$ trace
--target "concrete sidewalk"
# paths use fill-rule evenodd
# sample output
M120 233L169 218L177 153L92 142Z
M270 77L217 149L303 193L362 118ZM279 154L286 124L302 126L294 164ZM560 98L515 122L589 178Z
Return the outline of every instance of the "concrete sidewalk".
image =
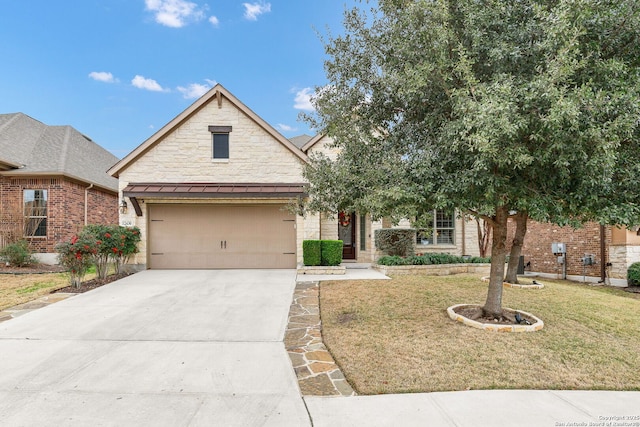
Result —
M345 263L344 266L346 267L345 274L329 274L325 275L319 274L297 274L297 282L313 282L326 281L349 280L388 280L391 278L376 270L371 268L371 264L365 263Z
M427 426L486 427L507 426L530 427L587 426L640 426L640 392L592 391L547 391L491 390L436 393L343 397L304 397L306 402L314 427L379 426Z

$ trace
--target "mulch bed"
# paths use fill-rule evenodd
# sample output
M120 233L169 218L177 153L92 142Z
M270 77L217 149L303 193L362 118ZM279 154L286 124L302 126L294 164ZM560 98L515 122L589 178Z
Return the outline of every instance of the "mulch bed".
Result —
M57 273L66 272L65 268L59 265L37 264L33 264L28 266L22 267L8 266L0 263L0 274L36 274Z
M474 320L481 323L501 325L513 325L518 323L508 317L504 316L498 319L488 317L480 315L481 308L477 306L473 306L471 307L461 307L453 310L458 314L469 319ZM527 316L520 313L521 318L527 320L530 324L535 323L536 319L532 319Z
M640 295L640 286L630 286L623 289L627 292L634 293L639 293Z
M4 264L0 264L0 274L17 274L15 275L30 274L63 273L67 271L65 268L59 265L35 264L23 267L7 266ZM83 282L79 288L69 286L52 291L51 293L56 293L60 292L67 293L83 293L102 286L125 277L133 273L112 274L105 279L94 279Z
M79 288L69 286L52 291L52 293L83 293L97 288L112 282L123 278L128 276L134 273L120 273L111 275L104 279L94 279L83 282Z

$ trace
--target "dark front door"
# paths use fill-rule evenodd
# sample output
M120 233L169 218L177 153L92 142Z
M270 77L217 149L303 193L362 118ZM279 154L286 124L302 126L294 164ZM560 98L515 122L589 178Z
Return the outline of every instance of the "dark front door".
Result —
M356 259L356 217L355 213L348 213L340 212L338 219L338 238L343 241L343 259Z

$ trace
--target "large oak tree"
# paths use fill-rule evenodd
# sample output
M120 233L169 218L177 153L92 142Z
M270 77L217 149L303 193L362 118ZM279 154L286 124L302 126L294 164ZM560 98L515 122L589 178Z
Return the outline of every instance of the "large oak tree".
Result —
M325 39L327 85L317 89L313 100L317 111L306 120L334 139L341 152L335 161L316 155L305 171L311 185L310 210L357 209L374 215L410 216L426 207L448 209L479 216L493 225L491 277L483 313L496 317L502 314L502 283L505 269L507 219L512 215L563 224L595 220L605 223L630 224L638 220L638 166L640 102L640 22L638 1L612 0L501 1L381 0L375 6L368 3L345 12L344 34Z

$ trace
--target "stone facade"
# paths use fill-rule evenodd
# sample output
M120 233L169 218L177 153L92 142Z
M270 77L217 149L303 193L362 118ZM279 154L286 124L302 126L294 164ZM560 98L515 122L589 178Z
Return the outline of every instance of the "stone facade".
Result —
M302 175L304 161L293 153L235 103L224 97L219 105L215 98L206 103L175 128L168 131L145 152L119 172L119 187L121 192L130 183L193 183L197 182L216 183L304 183ZM120 225L137 226L141 229L142 240L139 247L140 251L131 262L142 265L147 264L147 204L152 203L177 203L264 204L289 204L289 199L258 199L254 198L212 199L183 199L155 198L151 200L141 199L142 216L138 217L132 208L120 216ZM208 126L232 126L229 135L229 159L212 159L213 140ZM298 216L296 224L298 247L297 254L298 260L302 261L302 240L318 233L313 217L305 218Z
M628 267L632 264L640 261L640 245L611 245L609 253L609 261L611 264L609 271L610 277L614 279L621 279L626 280Z
M394 266L379 265L375 268L385 275L417 275L442 276L456 274L469 274L488 275L490 272L490 264L480 264L463 263L459 264L420 265Z
M30 178L0 177L0 209L4 212L23 208L23 191L28 189L39 190L47 190L47 236L30 238L31 247L37 253L54 253L56 244L68 240L86 224L118 224L118 199L115 193L97 188L88 189L89 185L72 181L61 177L36 177ZM86 196L86 222L85 219L85 194Z
M214 102L207 104L176 129L167 134L120 174L120 190L130 182L166 182L267 183L303 183L302 172L304 161L296 156L248 116L239 111L235 105L225 100L221 108ZM210 125L221 126L233 126L229 136L229 160L212 159L212 134L207 130Z
M424 245L417 243L414 248L416 254L433 253L447 253L460 256L466 255L473 256L479 256L479 248L476 221L469 217L461 217L456 214L455 225L455 241L453 245L447 244ZM397 225L393 225L387 221L382 221L374 225L371 235L375 237L375 230L382 228L411 228L409 220L402 220ZM380 251L372 244L373 252L372 259L376 260L384 254Z
M280 136L267 124L220 86L217 86L130 154L109 172L119 177L120 194L131 183L304 183L303 170L308 155L322 153L334 159L338 152L329 138L322 136L315 137L304 148L304 152ZM140 251L132 261L143 266L147 261L147 205L153 203L270 203L287 204L289 200L259 199L252 198L246 199L174 199L160 198L146 199L140 197L139 201L142 215L138 217L132 208L120 216L120 225L138 226L142 233ZM297 254L298 263L302 263L302 241L308 239L338 239L338 220L330 216L309 214L303 217L298 215L296 222ZM383 224L357 215L356 226L356 262L374 262L378 255L374 243L374 231ZM423 248L429 250L474 255L478 252L475 225L458 219L456 226L456 246ZM229 159L213 159L211 126L221 126L232 127L229 136Z

